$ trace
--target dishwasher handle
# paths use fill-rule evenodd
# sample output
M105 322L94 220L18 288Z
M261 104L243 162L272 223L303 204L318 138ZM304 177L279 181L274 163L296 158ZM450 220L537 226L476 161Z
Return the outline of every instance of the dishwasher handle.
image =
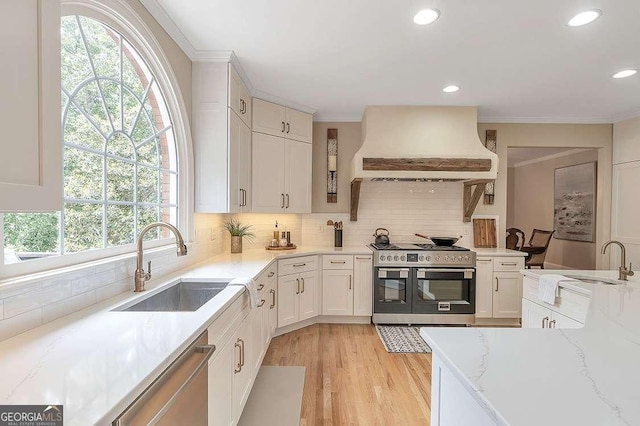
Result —
M179 386L155 413L153 417L147 421L147 424L155 424L162 418L202 370L206 368L209 360L214 353L216 348L215 345L201 345L202 341L206 342L206 331L168 367L160 375L157 379L153 381L131 405L113 422L113 426L123 426L128 424L128 419L135 417L137 413L143 409L145 404L149 403L158 390L170 380L173 374L177 372L182 366L195 356L200 356L204 355L198 364L182 382Z

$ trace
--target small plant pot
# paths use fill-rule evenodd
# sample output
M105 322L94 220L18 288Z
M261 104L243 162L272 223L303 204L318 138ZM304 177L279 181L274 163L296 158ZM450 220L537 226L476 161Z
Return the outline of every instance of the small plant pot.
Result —
M242 236L231 236L231 253L242 253Z

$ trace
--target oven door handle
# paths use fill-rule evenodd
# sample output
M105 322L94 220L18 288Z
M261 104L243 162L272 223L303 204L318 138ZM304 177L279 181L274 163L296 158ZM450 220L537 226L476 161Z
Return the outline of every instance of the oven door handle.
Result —
M417 272L423 272L427 273L432 272L455 272L459 273L466 272L475 272L475 269L470 268L460 269L443 269L431 268L427 269L423 268L419 268L418 270L417 268Z
M387 272L409 272L410 270L410 268L378 268L378 271Z

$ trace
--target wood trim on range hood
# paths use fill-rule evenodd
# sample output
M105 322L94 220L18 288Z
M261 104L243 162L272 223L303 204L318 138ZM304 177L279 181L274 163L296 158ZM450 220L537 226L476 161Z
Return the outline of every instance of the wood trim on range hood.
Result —
M469 171L472 172L487 172L491 171L492 163L491 159L481 158L382 158L362 158L362 168L366 171L432 171L455 172Z

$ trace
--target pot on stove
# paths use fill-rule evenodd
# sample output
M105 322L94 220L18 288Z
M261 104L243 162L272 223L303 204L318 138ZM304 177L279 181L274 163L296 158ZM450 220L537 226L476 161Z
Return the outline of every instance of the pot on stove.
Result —
M375 242L373 242L377 245L389 245L390 242L389 237L389 232L387 229L383 228L377 228L373 235L375 238Z

